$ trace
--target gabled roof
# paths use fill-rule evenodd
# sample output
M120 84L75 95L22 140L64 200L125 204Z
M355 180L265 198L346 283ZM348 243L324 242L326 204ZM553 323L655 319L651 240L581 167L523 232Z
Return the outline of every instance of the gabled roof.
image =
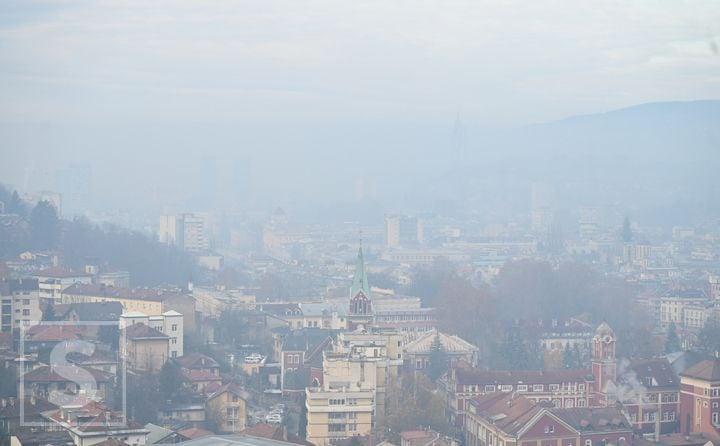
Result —
M305 446L314 446L314 444L307 441L298 436L287 431L287 429L282 426L265 423L259 423L240 432L243 435L288 442Z
M208 401L217 397L226 392L228 392L246 401L248 401L251 397L251 395L241 387L238 385L233 383L229 383L224 385L219 388L213 393L208 397Z
M590 375L590 371L586 369L567 369L547 371L533 370L485 371L487 370L457 368L455 371L456 375L456 379L459 384L487 385L510 384L559 384L567 382L582 382Z
M681 377L686 377L715 382L720 381L720 358L701 361L680 374Z
M543 410L544 405L538 405L526 398L513 393L493 393L491 394L483 395L471 400L470 404L475 407L476 414L485 419L493 421L495 425L504 432L511 435L516 435L524 428L528 421Z
M25 342L36 341L66 341L83 339L84 335L84 330L82 326L70 325L53 325L55 324L45 325L41 324L30 327L27 331L25 337Z
M194 352L181 356L183 357L176 358L175 360L181 367L189 369L215 368L219 368L219 364L212 358L198 352Z
M630 364L630 369L634 372L637 379L642 385L649 389L658 388L679 388L679 378L666 358L654 358L652 359L645 359L633 360ZM619 381L623 381L624 376L620 376Z
M404 350L408 353L430 353L434 340L437 335L444 350L448 353L464 353L477 352L479 348L474 345L457 336L443 333L434 329L424 333L421 337L406 344Z
M213 432L203 429L194 427L183 429L178 431L178 434L182 435L182 436L192 440L193 439L201 438L209 436L214 434Z
M73 382L72 377L68 378L57 373L57 371L50 366L42 366L28 372L24 376L24 380L29 383L32 382ZM92 375L96 382L109 382L114 379L114 375L91 368L87 368L86 371Z
M552 413L580 433L594 433L621 431L626 430L631 432L632 426L618 407L595 408L589 408L568 408L564 409L558 408L549 409Z
M213 373L203 369L188 369L182 368L182 374L185 380L192 382L219 381L221 381L221 378Z
M124 329L128 339L136 340L145 339L169 339L169 337L158 330L142 323L136 323L128 326Z
M70 308L62 315L65 316L70 312L74 311L77 315L80 321L118 321L120 316L123 312L123 308L121 302L89 302L87 303L77 303L70 305Z

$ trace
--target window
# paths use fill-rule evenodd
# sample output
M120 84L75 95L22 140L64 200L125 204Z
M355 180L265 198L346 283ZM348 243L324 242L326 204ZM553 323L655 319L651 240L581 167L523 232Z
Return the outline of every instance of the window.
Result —
M177 324L172 324L171 327L171 331L173 331L173 332L177 331Z
M706 408L708 407L708 402L706 401L703 402L703 407Z
M172 351L171 353L171 357L173 358L177 358L177 351Z
M581 391L584 391L585 389L585 384L579 384L578 388L580 392Z
M581 399L577 401L577 407L585 407L586 403L585 405L585 400Z
M545 428L545 433L554 433L554 425L546 425Z
M712 415L712 422L714 425L718 425L719 423L719 413L717 412L713 412Z
M588 439L589 440L585 440L585 446L592 446L592 440Z
M28 305L30 304L30 300L28 299L23 299L23 305Z
M329 399L329 405L344 405L345 403L345 399Z
M527 392L528 388L528 386L526 385L518 385L517 387L517 391L520 392Z
M501 387L501 391L504 392L511 392L513 387L511 386L513 385L502 385Z
M355 398L350 398L347 400L347 404L353 406L357 405L357 399Z
M560 387L560 385L558 384L550 384L549 386L549 390L552 391L559 391Z
M485 385L484 391L487 392L495 392L495 385Z
M561 406L561 401L557 399L553 400L552 399L552 403L555 408L560 408Z
M30 314L30 310L28 309L23 309L22 311L22 315L25 316L29 316Z
M713 402L712 404L712 408L717 408L719 407L719 403L717 402Z
M534 384L533 387L533 392L541 392L544 390L544 386L541 384Z
M717 397L720 396L720 388L713 388L711 393L713 397Z
M171 338L171 344L175 345L176 343L177 345L177 339L178 338L175 337Z

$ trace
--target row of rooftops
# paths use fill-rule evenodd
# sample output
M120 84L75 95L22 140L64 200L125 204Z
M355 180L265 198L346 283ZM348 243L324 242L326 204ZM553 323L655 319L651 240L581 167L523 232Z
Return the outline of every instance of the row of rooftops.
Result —
M508 435L519 436L528 429L541 413L547 413L562 422L578 434L585 434L627 431L632 432L632 426L618 407L594 408L554 408L550 402L541 402L537 403L517 393L498 393L478 396L469 402L470 412L488 421Z

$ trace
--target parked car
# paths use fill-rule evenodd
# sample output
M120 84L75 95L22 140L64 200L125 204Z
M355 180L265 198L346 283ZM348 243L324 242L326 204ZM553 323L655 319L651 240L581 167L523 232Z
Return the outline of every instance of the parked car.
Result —
M282 423L282 416L279 414L275 414L271 413L266 416L265 420L269 423L274 424L278 424Z

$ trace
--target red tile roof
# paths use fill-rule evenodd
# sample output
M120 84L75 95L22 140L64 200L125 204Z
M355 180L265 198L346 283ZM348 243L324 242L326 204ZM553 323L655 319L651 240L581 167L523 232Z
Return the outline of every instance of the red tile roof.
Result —
M179 434L189 439L195 439L204 437L209 436L214 434L213 432L199 428L193 427L178 431L178 435Z
M547 371L537 370L490 371L475 369L459 368L455 370L457 383L462 385L469 384L475 385L510 384L522 383L525 384L559 384L569 382L584 382L591 373L586 369L572 369Z
M680 374L680 376L715 382L720 381L720 358L716 359L701 361Z
M138 323L127 326L125 329L125 332L128 339L169 339L169 336L168 336L156 329L146 325L142 323Z

